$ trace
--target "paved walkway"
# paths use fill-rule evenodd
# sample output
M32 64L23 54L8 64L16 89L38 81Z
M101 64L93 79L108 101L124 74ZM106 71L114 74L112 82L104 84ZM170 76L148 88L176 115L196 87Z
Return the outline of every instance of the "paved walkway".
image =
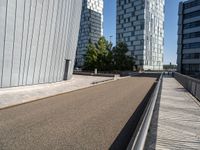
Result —
M168 150L166 149L173 150L200 150L200 103L189 93L173 78L169 78L165 77L163 80L163 83L161 96L161 100L157 102L154 113L150 128L149 134L147 138L145 149L152 150L156 149L161 150Z
M131 127L135 124L133 114L155 81L155 78L141 77L131 77L112 82L60 95L48 98L38 101L6 109L0 110L0 150L102 150L115 149L124 150L128 144L133 132Z
M72 79L66 81L49 84L44 84L29 86L25 86L9 88L0 88L0 109L3 108L27 102L51 96L59 94L76 90L92 86L95 85L92 83L97 82L98 82L110 80L113 78L109 77L102 77L86 76L74 75Z

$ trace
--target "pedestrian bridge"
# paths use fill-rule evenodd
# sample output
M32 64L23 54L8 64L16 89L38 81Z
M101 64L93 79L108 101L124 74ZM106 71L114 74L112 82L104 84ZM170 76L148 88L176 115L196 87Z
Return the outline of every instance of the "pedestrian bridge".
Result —
M177 73L175 73L173 77L168 75L164 75L160 79L160 81L157 86L158 90L156 94L152 98L152 102L146 107L150 107L146 111L143 118L141 120L141 124L139 124L138 129L135 134L128 148L133 150L138 149L154 150L157 149L187 149L200 150L200 103L198 100L200 93L200 81L194 79Z

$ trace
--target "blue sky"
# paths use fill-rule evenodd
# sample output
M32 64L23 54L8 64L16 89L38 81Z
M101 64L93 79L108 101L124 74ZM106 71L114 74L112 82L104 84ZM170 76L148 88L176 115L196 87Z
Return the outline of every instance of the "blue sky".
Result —
M166 0L165 11L165 37L164 56L164 64L169 64L170 62L175 63L176 63L177 54L176 56L177 48L177 32L178 12L178 5L181 0ZM114 43L117 41L115 40L116 34L116 0L104 0L104 36L109 40L110 40L110 36L112 36L112 42Z

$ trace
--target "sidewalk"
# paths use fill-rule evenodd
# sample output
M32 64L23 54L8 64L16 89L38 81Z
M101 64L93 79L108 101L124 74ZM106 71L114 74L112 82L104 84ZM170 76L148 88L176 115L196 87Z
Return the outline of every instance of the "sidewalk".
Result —
M148 150L152 150L156 149L161 150L167 149L172 150L178 149L183 150L189 150L191 149L196 150L200 150L200 103L188 92L173 78L164 77L163 82L161 95L161 99L157 101L154 112L147 139L145 149Z
M89 76L73 75L73 78L70 80L60 82L49 84L44 84L29 86L25 86L9 88L0 88L0 109L10 106L11 106L32 101L43 98L59 94L76 90L92 86L94 85L93 83L110 80L114 79L110 77L99 77Z

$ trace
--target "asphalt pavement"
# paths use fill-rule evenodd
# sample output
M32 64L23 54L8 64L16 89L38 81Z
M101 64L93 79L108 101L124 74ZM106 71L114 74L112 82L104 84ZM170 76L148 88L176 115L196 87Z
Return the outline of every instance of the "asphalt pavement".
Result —
M131 77L84 89L64 94L17 106L6 109L0 110L0 149L3 150L61 150L100 150L109 149L127 122L150 89L156 79L148 77Z

